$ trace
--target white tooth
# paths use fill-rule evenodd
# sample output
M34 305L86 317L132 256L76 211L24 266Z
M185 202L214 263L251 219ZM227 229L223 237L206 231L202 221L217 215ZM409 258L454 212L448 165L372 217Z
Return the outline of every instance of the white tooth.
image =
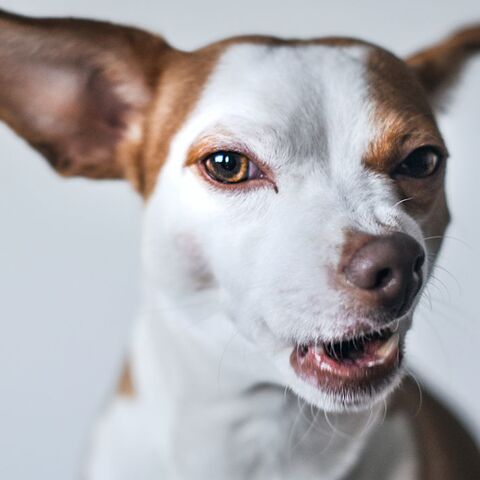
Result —
M324 348L322 344L318 345L315 345L314 352L317 361L321 361L321 357L324 353Z
M400 337L399 333L395 333L391 338L378 349L375 353L376 356L385 360L392 355L394 351L398 348Z

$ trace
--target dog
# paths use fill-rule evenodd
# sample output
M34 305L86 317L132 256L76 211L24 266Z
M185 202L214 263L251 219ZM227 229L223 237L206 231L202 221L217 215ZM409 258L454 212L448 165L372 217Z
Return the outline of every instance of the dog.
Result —
M29 18L0 12L0 118L44 156L59 174L97 179L126 179L145 200L143 243L144 304L137 321L128 360L113 399L95 427L85 463L84 477L89 480L257 480L410 479L461 480L480 479L480 456L474 441L452 415L425 391L422 396L404 372L405 338L449 221L444 182L448 152L434 117L467 61L480 47L480 26L469 27L403 61L376 45L352 38L284 39L258 36L233 37L191 52L177 51L162 38L142 30L93 20Z

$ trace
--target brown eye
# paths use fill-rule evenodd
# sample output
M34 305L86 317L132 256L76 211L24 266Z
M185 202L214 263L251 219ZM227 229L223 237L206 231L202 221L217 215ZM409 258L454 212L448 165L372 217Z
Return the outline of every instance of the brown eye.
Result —
M437 171L442 159L441 155L432 147L420 147L409 154L397 167L393 175L399 175L419 179L428 177L432 175Z
M206 172L212 179L221 183L234 184L244 182L255 178L259 178L260 172L254 163L249 160L246 156L239 153L233 152L220 151L212 154L203 161L204 167Z

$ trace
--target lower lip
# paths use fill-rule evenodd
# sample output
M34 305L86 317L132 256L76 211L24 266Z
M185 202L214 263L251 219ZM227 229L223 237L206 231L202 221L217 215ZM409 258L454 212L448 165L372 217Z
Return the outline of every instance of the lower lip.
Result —
M377 387L388 380L400 366L402 357L398 333L383 342L377 341L375 345L367 346L367 352L354 359L339 359L327 354L324 348L316 348L312 346L295 348L290 357L290 363L297 376L313 387L335 393L344 393L362 390L363 391Z

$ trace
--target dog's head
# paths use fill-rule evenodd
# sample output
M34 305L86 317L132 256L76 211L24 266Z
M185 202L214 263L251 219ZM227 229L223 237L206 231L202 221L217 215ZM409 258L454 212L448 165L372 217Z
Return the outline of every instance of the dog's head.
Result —
M237 333L275 365L284 384L323 409L362 408L381 398L399 382L405 335L449 221L444 188L447 152L432 111L470 53L480 45L480 29L467 30L405 61L373 45L353 39L331 38L307 41L252 37L230 39L190 53L176 51L159 38L141 31L97 22L70 20L33 20L4 14L0 15L0 116L48 159L60 174L129 179L147 201L145 253L147 273L160 293L183 303L207 295L223 321L232 322ZM199 325L203 335L215 337L215 321Z

